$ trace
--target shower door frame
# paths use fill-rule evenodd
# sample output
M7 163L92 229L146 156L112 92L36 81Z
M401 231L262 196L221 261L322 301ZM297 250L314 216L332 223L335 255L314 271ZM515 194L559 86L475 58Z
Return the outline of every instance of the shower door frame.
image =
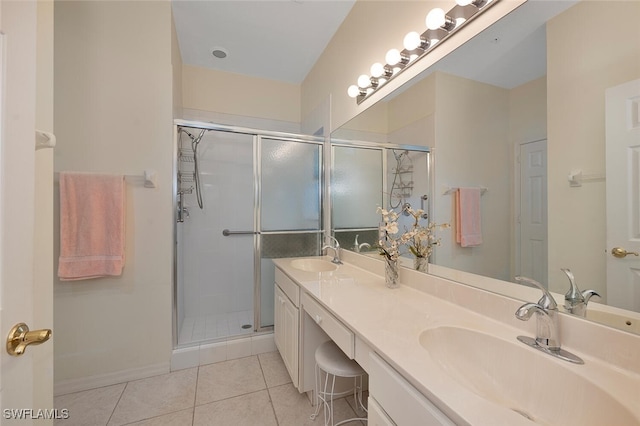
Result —
M184 127L249 135L253 136L253 176L254 182L253 201L254 205L253 254L254 269L253 294L254 325L252 334L229 336L225 339L245 338L256 333L273 331L273 325L267 326L261 326L261 264L262 260L261 239L261 200L262 196L261 179L261 139L265 138L300 143L309 143L319 146L319 186L318 201L320 208L319 227L317 231L311 230L267 231L263 234L287 234L316 233L321 235L325 232L324 227L324 176L325 139L321 137L263 130L237 126L230 126L204 122L175 119L173 126L174 135L172 184L174 245L173 254L172 318L173 348L192 346L206 343L210 340L205 340L178 345L178 244L178 204L177 200L178 182L177 176L178 170L178 146L179 128Z

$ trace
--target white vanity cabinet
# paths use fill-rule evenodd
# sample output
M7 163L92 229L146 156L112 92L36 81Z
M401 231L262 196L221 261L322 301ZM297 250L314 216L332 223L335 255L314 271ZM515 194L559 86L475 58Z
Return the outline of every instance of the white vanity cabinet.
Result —
M275 305L274 308L274 337L276 346L280 353L295 386L298 387L299 363L299 336L300 332L299 297L299 287L290 279L276 267Z
M372 347L359 336L356 329L344 322L327 306L312 295L315 290L308 290L305 283L300 284L293 280L278 267L275 269L275 308L274 331L275 342L295 386L300 393L312 391L315 383L315 351L320 344L330 339L350 358L355 360L368 372L369 404L368 424L378 426L415 426L454 425L450 419L375 352L376 348ZM348 389L352 384L352 379L335 383L338 390Z

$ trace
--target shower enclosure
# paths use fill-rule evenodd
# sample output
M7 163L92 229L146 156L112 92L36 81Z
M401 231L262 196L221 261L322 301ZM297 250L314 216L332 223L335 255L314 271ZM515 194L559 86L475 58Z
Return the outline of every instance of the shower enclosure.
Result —
M272 329L274 316L274 268L271 258L320 254L322 239L322 160L323 140L318 138L199 123L177 121L175 126L176 154L175 176L176 234L174 290L174 342L177 347L229 339Z
M378 227L381 217L376 211L378 207L403 212L406 207L424 210L423 219L427 220L431 211L429 196L432 192L430 171L432 158L428 147L418 146L345 141L336 139L332 142L331 167L331 223L332 231L342 247L358 252L369 252L377 255L375 247L379 236ZM399 229L406 229L412 227L413 219L407 212L398 218ZM411 258L410 252L404 256Z

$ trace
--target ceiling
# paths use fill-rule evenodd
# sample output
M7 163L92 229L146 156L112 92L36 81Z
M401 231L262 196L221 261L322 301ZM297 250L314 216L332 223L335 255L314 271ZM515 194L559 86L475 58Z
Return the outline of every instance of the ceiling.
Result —
M298 84L302 82L353 6L354 0L172 0L174 17L183 63L222 71ZM228 52L227 58L219 59L213 56L212 51L219 48Z
M298 84L302 82L357 0L171 0L183 63L233 73ZM505 88L512 88L546 74L546 42L544 22L574 4L576 0L531 0L511 13L519 19L503 19L431 68L430 72L437 69ZM213 49L223 49L229 54L224 60L212 56Z

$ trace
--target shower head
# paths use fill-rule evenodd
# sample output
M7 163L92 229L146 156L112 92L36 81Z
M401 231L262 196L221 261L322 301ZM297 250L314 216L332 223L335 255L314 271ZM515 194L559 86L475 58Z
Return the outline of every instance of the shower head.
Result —
M197 145L200 142L206 131L206 129L202 129L200 133L197 137L192 134L188 131L183 128L180 128L180 131L188 135L190 138L193 144Z
M195 146L197 146L200 142L206 131L206 129L202 129L200 133L197 138L193 138L192 136L192 141Z
M395 156L396 161L400 161L401 160L403 156L408 155L408 150L404 150L398 154L397 155L396 150L393 150L394 158Z

